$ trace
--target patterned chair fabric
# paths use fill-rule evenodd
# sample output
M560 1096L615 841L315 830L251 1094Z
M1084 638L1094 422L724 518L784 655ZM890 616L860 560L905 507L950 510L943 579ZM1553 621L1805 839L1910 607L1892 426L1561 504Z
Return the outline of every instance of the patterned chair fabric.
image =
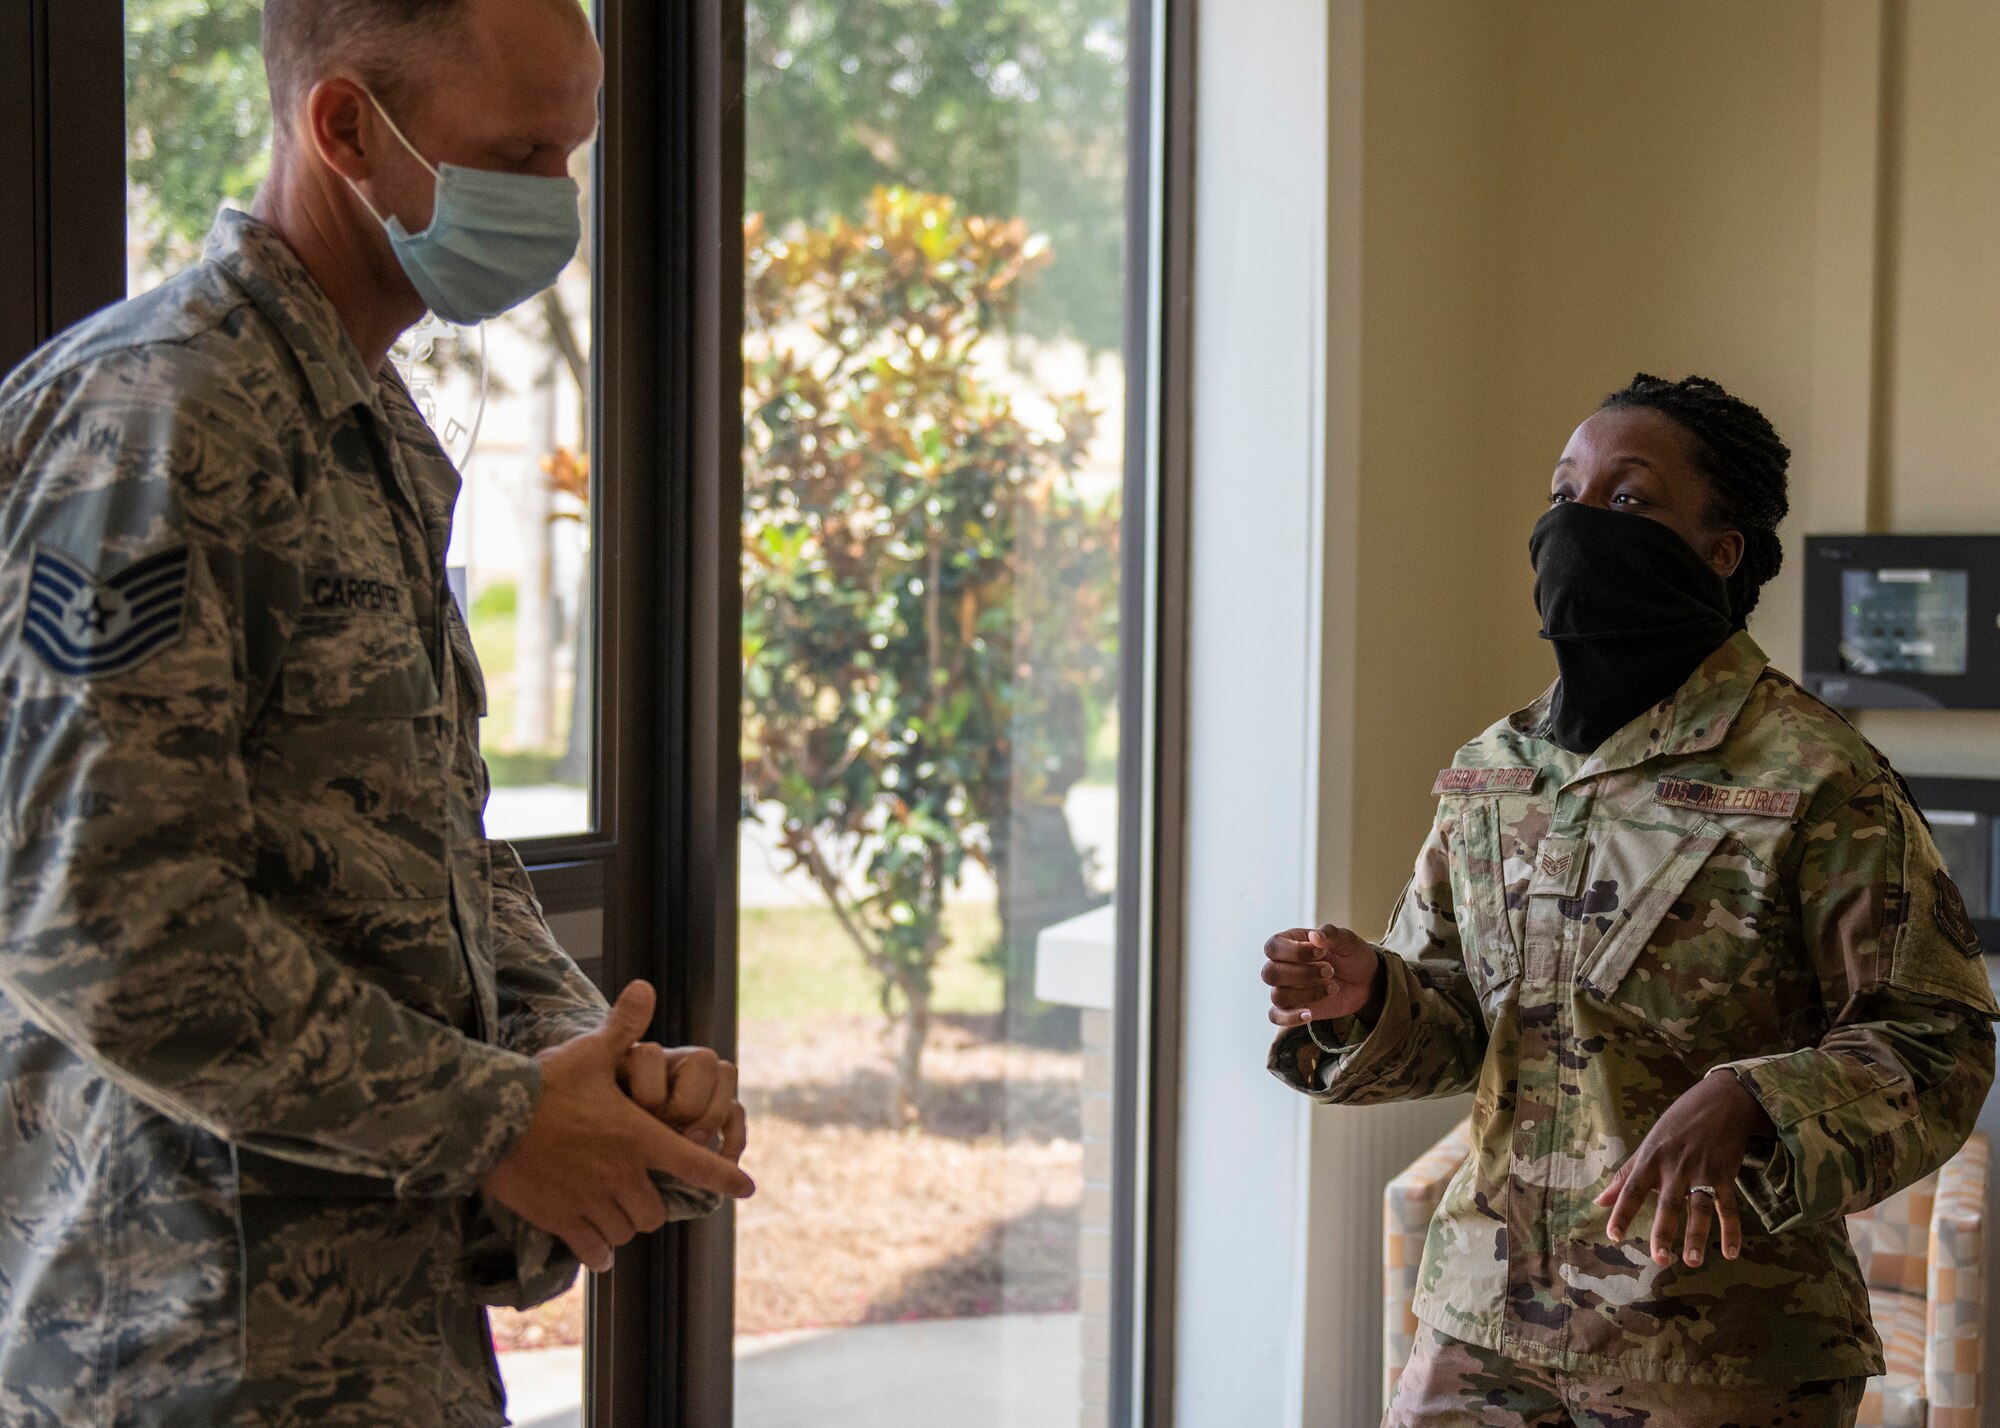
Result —
M1983 1264L1990 1149L1986 1136L1977 1133L1935 1174L1848 1220L1849 1230L1870 1291L1872 1316L1885 1346L1886 1373L1871 1381L1858 1418L1858 1428L1978 1428L1984 1327ZM1413 1349L1417 1325L1413 1310L1417 1277L1430 1220L1471 1148L1470 1124L1463 1121L1390 1183L1385 1192L1384 1405Z

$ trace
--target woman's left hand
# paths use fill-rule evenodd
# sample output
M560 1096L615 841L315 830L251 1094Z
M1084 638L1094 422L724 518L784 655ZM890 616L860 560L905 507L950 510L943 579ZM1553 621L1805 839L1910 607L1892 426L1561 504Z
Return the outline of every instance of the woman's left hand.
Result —
M1672 1262L1677 1236L1683 1261L1690 1267L1701 1264L1713 1222L1720 1220L1722 1254L1734 1260L1741 1250L1741 1230L1735 1180L1753 1137L1775 1135L1774 1127L1758 1101L1731 1072L1713 1072L1679 1097L1657 1121L1638 1149L1617 1171L1595 1203L1613 1207L1606 1231L1612 1243L1621 1243L1649 1193L1658 1193L1649 1249L1655 1263L1664 1266ZM1696 1186L1712 1188L1713 1194L1689 1194Z

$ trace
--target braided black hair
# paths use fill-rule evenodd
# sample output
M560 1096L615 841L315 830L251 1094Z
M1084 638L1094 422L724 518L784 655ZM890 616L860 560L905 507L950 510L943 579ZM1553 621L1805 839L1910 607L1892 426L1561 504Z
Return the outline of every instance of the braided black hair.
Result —
M1741 629L1757 603L1763 586L1780 571L1783 550L1776 529L1788 511L1787 473L1790 451L1763 413L1710 379L1692 375L1674 382L1641 372L1625 388L1607 395L1599 409L1651 408L1675 420L1691 437L1691 459L1707 478L1711 492L1710 520L1740 532L1745 542L1743 557L1728 581L1732 617Z

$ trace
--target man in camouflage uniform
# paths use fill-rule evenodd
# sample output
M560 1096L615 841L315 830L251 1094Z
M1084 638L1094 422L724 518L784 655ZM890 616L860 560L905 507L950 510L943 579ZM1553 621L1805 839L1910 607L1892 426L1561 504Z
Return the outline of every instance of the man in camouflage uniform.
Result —
M1471 1092L1474 1150L1448 1187L1428 1235L1414 1309L1424 1327L1389 1424L1813 1425L1846 1423L1883 1357L1843 1218L1931 1172L1965 1141L1993 1078L1995 999L1964 905L1900 779L1848 724L1780 673L1739 628L1670 695L1584 754L1551 738L1552 691L1464 747L1436 780L1437 816L1386 937L1374 946L1337 927L1281 932L1266 948L1279 1034L1268 1063L1279 1079L1326 1104L1366 1105ZM1643 1199L1658 1195L1651 1236L1630 1231ZM1590 511L1592 533L1643 518Z
M425 45L381 17L385 0L269 0L267 27L351 18L358 30L307 48L329 74L273 73L301 94L256 217L224 214L200 264L157 291L107 311L39 352L0 389L0 1217L0 1425L496 1425L505 1420L483 1305L538 1303L636 1234L744 1192L742 1111L706 1056L712 1095L669 1116L663 1052L634 1046L651 1017L651 990L635 983L612 1011L552 938L516 854L481 828L488 779L476 746L483 682L443 567L459 480L383 356L424 307L398 275L382 231L326 168L336 162L421 232L424 181L398 161L353 75L426 55ZM594 125L598 58L587 24L568 0L461 0L425 6L432 29L457 41L453 102L410 103L405 124L419 142L475 165L488 153L464 116L485 112L503 139L518 122L537 165L560 169ZM653 1111L620 1092L621 1070Z

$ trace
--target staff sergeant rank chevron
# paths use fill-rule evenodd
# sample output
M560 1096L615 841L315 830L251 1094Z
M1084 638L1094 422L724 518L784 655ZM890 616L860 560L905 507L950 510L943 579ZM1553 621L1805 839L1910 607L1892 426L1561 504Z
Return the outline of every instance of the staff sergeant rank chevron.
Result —
M21 638L54 672L67 676L100 677L129 671L178 639L183 631L190 574L190 551L185 544L144 558L100 580L78 563L44 546L35 550Z

